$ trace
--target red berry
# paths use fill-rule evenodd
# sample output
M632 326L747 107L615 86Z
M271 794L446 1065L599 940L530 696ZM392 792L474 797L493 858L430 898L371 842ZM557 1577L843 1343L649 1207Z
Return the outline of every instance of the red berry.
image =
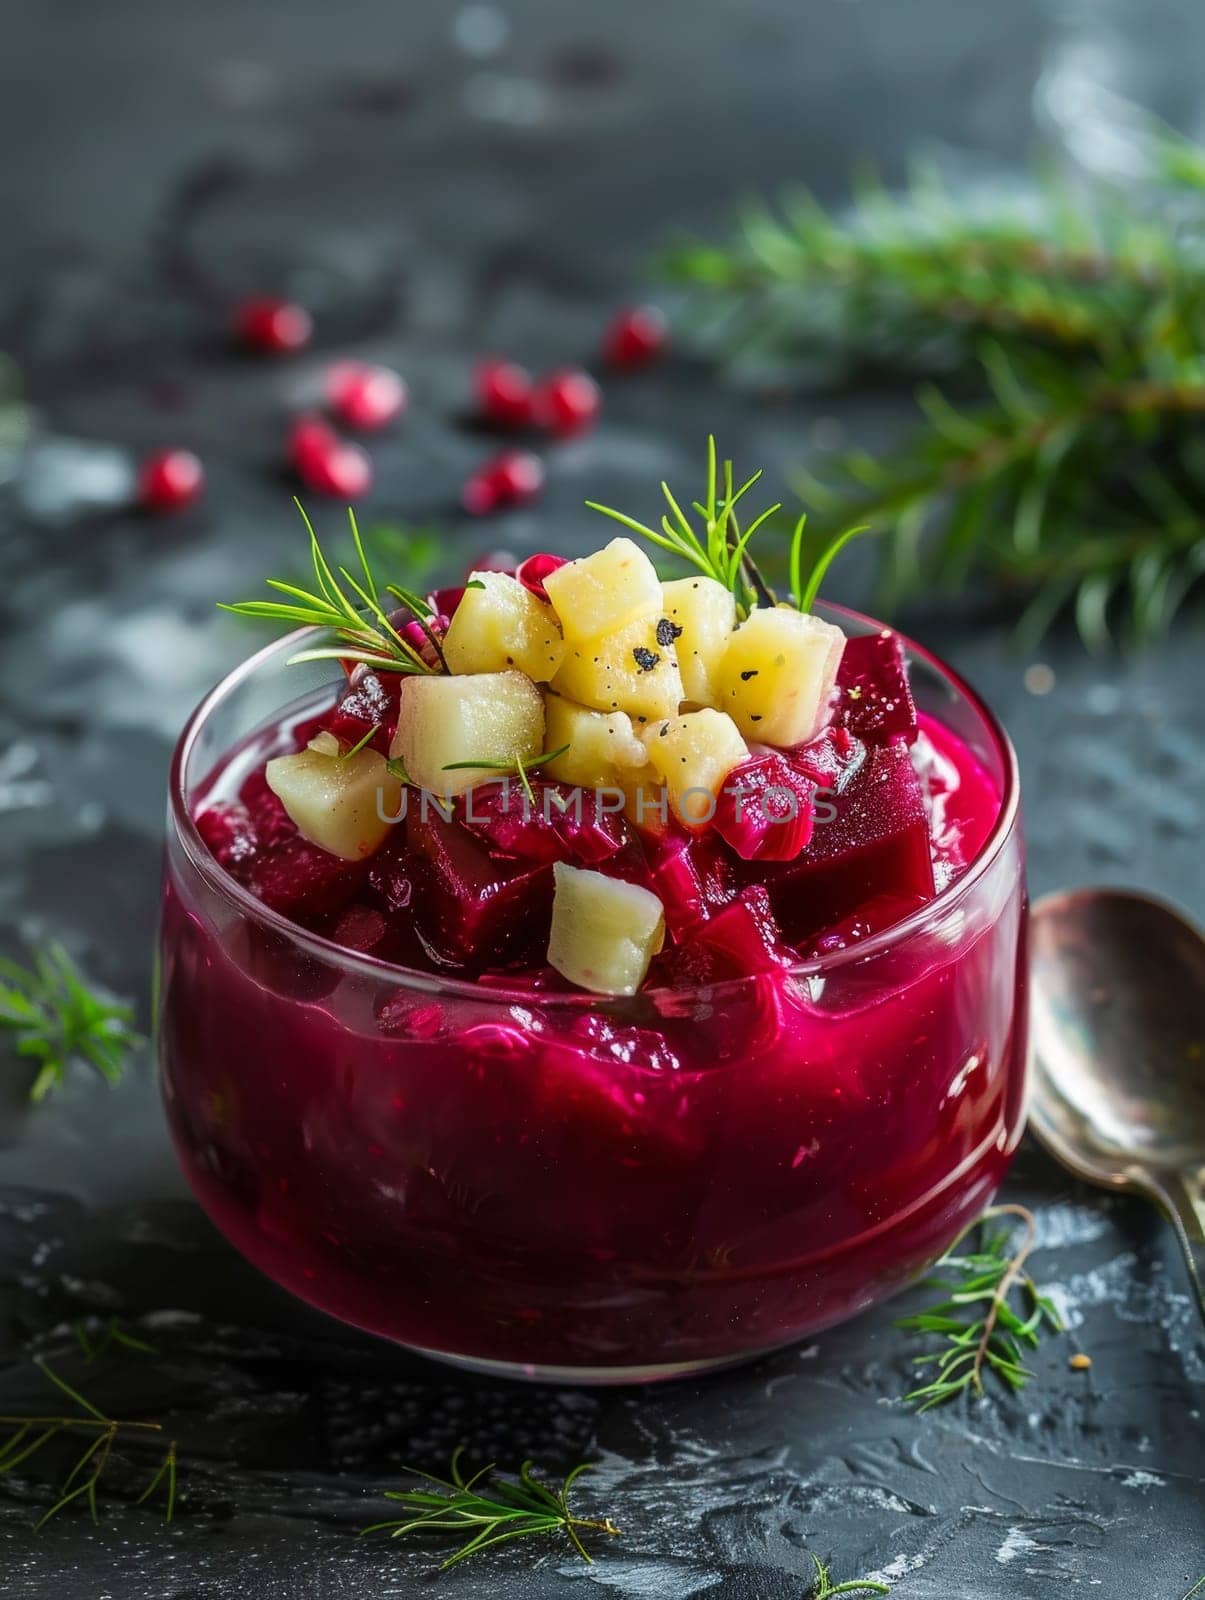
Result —
M558 435L567 436L584 431L594 425L601 409L601 391L589 374L579 369L566 368L557 370L544 379L533 397L533 411L541 426Z
M407 387L400 375L388 367L346 360L333 366L327 376L327 391L331 406L344 423L351 427L362 430L374 430L386 426L404 410L408 400Z
M613 366L631 368L643 366L651 362L664 348L668 334L666 318L658 308L650 306L626 307L616 314L604 336L602 351L604 359Z
M529 426L533 421L531 376L523 367L511 362L490 358L478 363L474 375L474 387L480 412L486 420L496 425L509 428Z
M141 504L151 510L166 511L182 508L198 499L204 489L204 470L197 456L188 450L174 449L155 453L145 459L140 468L138 483L138 497Z
M309 312L298 304L277 298L260 297L246 300L237 310L235 316L235 332L241 342L251 348L270 353L289 353L304 348L310 341L313 329Z

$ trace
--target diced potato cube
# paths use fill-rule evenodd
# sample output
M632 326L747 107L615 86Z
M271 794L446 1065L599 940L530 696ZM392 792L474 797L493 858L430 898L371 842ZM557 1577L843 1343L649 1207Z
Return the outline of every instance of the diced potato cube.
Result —
M736 601L730 590L717 581L700 574L662 584L663 612L678 632L676 648L686 699L702 706L717 704L715 674L736 624Z
M333 733L319 734L306 750L269 760L264 771L267 782L304 838L334 855L351 862L369 856L380 846L400 811L401 783L388 770L383 755L366 748L345 756Z
M629 538L620 537L587 557L570 562L543 577L544 588L556 612L567 641L580 642L616 632L637 621L661 612L661 585L648 554Z
M671 629L659 610L651 616L632 622L615 632L584 640L568 640L565 658L551 685L555 690L590 707L607 712L622 710L637 720L675 715L684 696Z
M454 795L518 770L518 759L529 762L544 749L544 699L526 674L513 670L464 676L429 675L408 677L403 685L397 730L391 745L391 758L400 759L411 782L435 795ZM452 764L477 760L497 763L490 767L446 770Z
M717 706L729 713L746 738L783 749L810 739L824 723L846 638L841 629L813 615L785 607L754 610L732 636L717 673Z
M667 788L650 762L641 767L620 774L618 786L623 789L626 797L622 813L643 834L660 839L668 832L670 824L670 809Z
M538 683L549 680L558 668L564 653L564 641L552 610L509 574L487 571L470 573L469 584L452 617L442 648L450 670L456 674L499 672L514 667Z
M713 819L726 777L748 757L746 742L729 715L706 707L650 726L643 734L649 762L668 793L669 804L675 816L686 826L704 826Z
M634 995L646 976L651 959L663 946L665 925L661 901L652 892L636 884L558 862L554 866L554 892L551 933L548 948L548 963L571 982L596 992L617 995Z
M588 789L616 788L622 784L621 774L635 767L643 767L647 759L643 744L635 732L630 719L625 712L606 713L586 707L550 692L545 700L546 746L550 751L569 745L565 753L542 767L543 775L558 781Z

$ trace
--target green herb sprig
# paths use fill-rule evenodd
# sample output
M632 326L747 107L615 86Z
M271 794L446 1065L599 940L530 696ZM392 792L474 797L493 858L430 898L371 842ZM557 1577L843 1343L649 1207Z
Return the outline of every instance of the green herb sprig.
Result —
M948 392L929 385L918 396L923 421L913 436L877 461L860 450L838 453L794 485L816 506L820 531L863 519L890 530L883 605L936 590L956 591L975 575L992 579L1019 602L1021 642L1031 646L1064 610L1092 650L1123 636L1141 643L1161 635L1205 574L1205 150L1133 109L1128 130L1145 175L1123 187L1098 180L1072 185L1042 173L1029 193L1014 201L951 194L932 170L922 171L899 197L874 183L862 184L851 212L833 217L805 194L747 214L733 240L716 246L688 243L672 253L666 270L695 291L689 316L703 345L721 358L774 369L814 385L846 377L852 368L946 376Z
M72 1504L83 1499L94 1523L99 1523L99 1494L116 1445L121 1438L129 1442L164 1433L162 1423L151 1421L125 1421L111 1418L43 1361L35 1363L50 1383L78 1407L77 1413L62 1415L0 1415L0 1427L13 1430L0 1446L0 1475L12 1472L50 1445L53 1440L69 1435L82 1435L89 1440L61 1485L59 1497L34 1525L37 1531ZM177 1496L177 1461L175 1440L169 1441L161 1461L137 1502L142 1505L162 1489L165 1497L164 1521L172 1522Z
M592 1469L588 1463L576 1466L556 1489L535 1478L532 1462L525 1461L516 1476L499 1476L491 1465L466 1478L460 1468L462 1448L453 1455L447 1480L423 1471L415 1474L434 1487L429 1490L386 1491L384 1498L403 1504L413 1515L370 1525L362 1533L388 1532L394 1539L414 1532L445 1532L467 1536L464 1543L440 1565L443 1571L484 1550L523 1537L564 1533L585 1563L593 1560L582 1540L582 1533L593 1532L616 1536L621 1532L609 1518L583 1518L572 1512L567 1499L579 1476Z
M814 1564L816 1575L816 1581L808 1600L829 1600L833 1596L856 1593L884 1595L890 1593L890 1586L877 1580L868 1579L848 1580L835 1585L831 1581L830 1569L813 1554L811 1558Z
M694 527L666 482L660 485L670 511L663 514L659 530L611 507L589 500L586 506L621 524L647 541L687 563L729 590L737 601L738 612L744 617L754 605L775 605L778 599L754 562L749 546L754 536L774 520L783 507L777 502L764 509L742 529L737 506L763 475L760 469L737 487L732 460L719 461L714 435L708 437L705 498L691 502L693 511L703 520L701 530ZM868 526L850 526L828 536L805 572L803 561L803 537L807 519L805 514L796 522L790 557L791 591L796 608L809 611L832 560L849 540L868 530Z
M1024 1206L1003 1205L991 1208L955 1241L937 1267L954 1276L930 1280L947 1295L927 1310L897 1320L897 1327L940 1337L943 1349L913 1358L916 1366L937 1366L936 1378L903 1397L923 1412L965 1392L984 1393L984 1371L994 1371L1012 1391L1023 1388L1032 1375L1024 1366L1021 1346L1037 1348L1043 1330L1063 1331L1054 1303L1041 1294L1023 1268L1034 1243L1034 1217ZM1013 1228L993 1229L986 1225L1000 1217L1014 1217L1022 1223L1021 1241L1013 1247ZM976 1230L982 1230L978 1250L959 1253L961 1242ZM1009 1302L1014 1293L1022 1303L1020 1311Z
M112 1087L122 1080L130 1054L144 1042L133 1028L133 1011L129 1006L104 1000L90 988L64 949L53 941L35 955L31 968L0 958L0 1028L13 1034L17 1055L35 1063L38 1070L30 1091L32 1101L38 1102L64 1081L69 1067L76 1060L90 1066Z
M525 760L522 756L516 756L513 762L501 760L484 759L466 760L446 764L440 769L444 771L467 770L490 770L509 774L513 765L529 803L534 804L534 796L529 777L530 771L567 753L571 746L567 743L556 749L542 752Z
M290 658L290 664L324 660L349 660L390 672L417 675L446 670L440 643L429 623L431 608L422 596L393 584L379 591L352 508L347 508L352 539L361 574L357 578L346 564L335 570L324 555L309 517L298 500L297 505L309 536L315 593L283 580L269 579L266 586L292 598L287 601L249 601L220 605L220 609L245 617L282 622L292 628L317 626L335 634L336 644L305 649ZM393 596L412 613L426 637L439 665L434 668L403 636L384 609L382 594Z

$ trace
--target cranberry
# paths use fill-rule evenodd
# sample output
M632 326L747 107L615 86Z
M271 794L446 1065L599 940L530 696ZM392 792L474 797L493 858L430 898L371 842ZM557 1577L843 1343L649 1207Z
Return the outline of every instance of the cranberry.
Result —
M667 340L667 323L664 314L657 307L647 306L627 307L617 313L605 333L602 348L604 358L611 366L633 368L647 365L660 354Z
M511 428L529 426L533 419L533 386L530 374L517 363L491 358L478 363L474 375L474 386L479 410L486 420L496 425Z
M390 368L353 361L344 361L333 366L327 376L327 391L331 406L343 422L354 428L369 431L384 427L402 413L408 401L407 387L400 375Z
M544 379L533 397L533 411L541 426L558 435L567 436L585 431L595 424L601 409L601 391L589 374L579 369L566 368L557 370Z
M141 504L151 510L166 511L182 508L197 500L204 489L204 471L198 456L184 449L173 449L154 453L145 459L141 466L138 481L138 497Z
M274 354L289 353L302 349L310 342L313 329L312 320L308 311L296 303L273 297L256 297L243 302L235 313L235 332L240 341L250 348Z

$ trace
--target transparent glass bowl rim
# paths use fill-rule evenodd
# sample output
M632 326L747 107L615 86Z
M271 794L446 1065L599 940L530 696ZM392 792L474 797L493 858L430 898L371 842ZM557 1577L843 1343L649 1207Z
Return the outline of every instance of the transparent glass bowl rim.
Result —
M173 754L169 779L169 819L194 870L239 913L281 936L313 958L361 977L434 996L474 1000L480 1003L598 1010L629 1006L631 1000L586 992L536 992L413 969L349 950L302 927L266 906L222 867L201 838L188 806L185 778L194 747L207 722L225 700L264 666L311 644L322 630L304 628L274 641L240 663L203 698L183 728ZM998 718L970 685L934 654L894 628L909 654L923 661L958 696L968 702L995 744L1004 774L1004 789L996 821L971 866L927 903L880 933L836 951L783 969L785 976L814 980L901 946L967 897L992 866L1016 827L1020 794L1019 771L1014 748ZM857 632L886 631L887 625L849 608L821 601L816 609L857 625ZM758 975L746 975L708 987L713 999L756 982Z

